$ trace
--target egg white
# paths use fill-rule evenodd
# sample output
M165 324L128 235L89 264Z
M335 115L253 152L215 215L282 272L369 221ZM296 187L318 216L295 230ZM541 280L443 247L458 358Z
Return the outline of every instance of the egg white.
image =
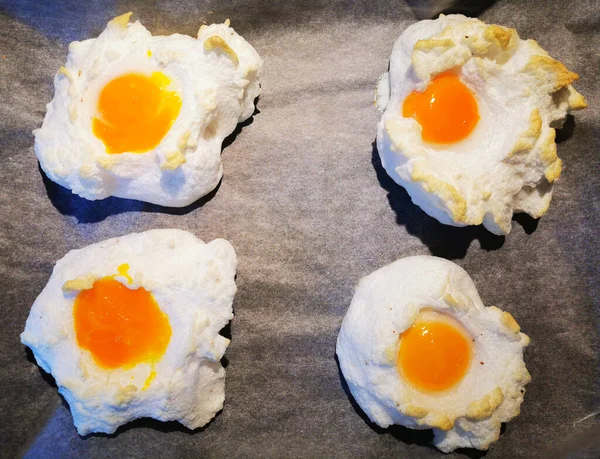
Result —
M222 178L221 149L223 139L233 131L238 123L248 119L254 111L254 100L260 93L262 62L255 49L229 27L229 22L201 27L197 39L184 35L154 36L138 21L129 24L129 13L112 20L98 38L70 43L67 62L54 77L55 95L49 105L42 127L35 131L35 151L41 166L50 179L83 197L92 200L114 196L139 200L167 206L182 207L190 204L214 189ZM182 101L181 110L169 131L156 148L144 153L108 154L102 141L93 134L91 126L99 93L108 82L126 73L135 72L149 75L154 71L162 72L172 81L169 90L176 90Z
M501 424L518 415L524 394L524 387L531 379L523 361L523 348L529 344L529 338L521 332L511 315L496 308L484 306L471 279L464 270L452 262L437 257L417 256L401 259L374 272L360 281L339 333L336 350L342 372L354 398L371 421L384 428L396 424L415 429L434 429L434 445L446 453L462 446L486 449L498 438ZM400 344L400 335L411 326L423 308L428 308L451 317L459 322L473 339L473 353L471 365L465 376L455 387L441 393L429 393L415 388L402 378L397 367L397 357Z
M192 429L205 425L222 408L224 399L225 371L220 361L230 341L218 333L233 318L232 303L236 288L234 278L237 264L235 252L229 242L220 238L206 244L185 230L159 229L113 238L70 252L57 262L49 281L32 306L21 341L32 350L38 364L54 377L59 391L69 404L75 425L80 435L96 432L112 433L121 425L139 417L151 417L163 421L176 420ZM162 358L155 364L140 363L131 368L106 369L96 364L90 352L79 347L75 335L73 307L79 289L70 286L117 274L117 266L128 264L132 285L121 276L115 278L130 288L143 287L152 294L162 312L168 317L173 335Z
M547 211L551 199L553 182L560 176L561 162L556 153L555 128L561 126L569 112L586 107L585 99L569 84L578 77L553 59L533 40L521 40L515 30L493 25L489 26L481 21L459 15L441 16L437 19L421 21L407 28L395 42L390 61L390 70L379 80L376 104L385 111L378 126L377 144L383 167L394 180L405 188L415 203L431 216L448 225L461 226L482 224L495 235L510 233L513 212L525 212L537 219ZM464 140L453 144L437 145L424 142L421 137L421 127L415 119L402 117L402 103L411 92L424 90L434 76L448 70L454 70L474 95L479 105L480 119L474 131Z

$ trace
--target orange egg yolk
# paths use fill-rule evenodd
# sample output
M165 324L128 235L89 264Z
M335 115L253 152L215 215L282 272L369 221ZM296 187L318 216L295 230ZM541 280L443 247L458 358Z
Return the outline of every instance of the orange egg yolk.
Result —
M159 361L166 349L171 337L171 329L168 318L161 310L151 294L143 288L130 289L112 277L105 277L94 282L92 288L80 292L76 298L73 311L77 342L80 347L90 351L96 363L103 367L111 369L122 367L128 368L140 363L155 363Z
M102 139L108 153L112 154L128 152L143 153L155 148L167 133L178 116L182 102L177 92L167 90L170 83L169 77L160 72L155 72L150 76L134 73L122 75L112 80L103 87L98 100L96 116L92 120L92 129L97 138Z
M414 91L405 98L402 113L404 117L412 117L422 126L422 138L425 142L434 143L453 143L465 139L473 130L479 121L478 106L477 101L470 90L463 84L458 76L451 72L445 72L433 78L423 93Z
M472 355L472 341L459 323L449 318L444 319L442 314L422 315L416 320L412 327L403 332L400 338L400 348L398 354L398 370L401 376L411 385L420 390L432 392L440 392L452 388L461 381L470 366Z

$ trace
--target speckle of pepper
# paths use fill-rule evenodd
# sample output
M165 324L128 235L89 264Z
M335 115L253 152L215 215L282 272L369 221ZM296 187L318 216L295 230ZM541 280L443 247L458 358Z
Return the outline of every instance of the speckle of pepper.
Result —
M479 362L481 363L479 364L484 365L484 362L482 361Z

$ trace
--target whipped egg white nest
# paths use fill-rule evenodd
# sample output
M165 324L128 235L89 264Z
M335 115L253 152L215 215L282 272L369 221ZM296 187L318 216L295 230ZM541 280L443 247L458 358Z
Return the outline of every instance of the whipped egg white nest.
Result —
M260 93L261 60L255 49L226 23L201 26L196 39L186 35L154 36L138 21L129 23L129 13L113 19L97 38L69 44L68 60L54 78L55 94L49 105L42 127L35 131L35 151L42 169L50 179L87 199L94 200L113 196L139 200L166 206L182 207L190 204L214 189L222 178L221 148L224 138L233 132L237 124L253 116L255 99Z
M225 395L225 371L220 361L230 341L219 333L233 317L232 303L236 288L234 280L237 262L234 250L227 240L218 239L206 244L188 232L172 229L159 229L113 238L70 252L57 262L49 281L32 306L21 341L31 349L39 366L54 377L59 391L69 404L74 423L80 435L96 432L113 433L120 426L136 418L149 417L163 421L176 420L192 430L205 425L222 409Z
M551 57L533 40L522 40L515 30L458 15L441 15L439 19L421 21L407 28L396 41L391 55L389 72L380 79L375 102L384 112L378 127L377 144L383 167L392 178L406 189L415 204L442 223L455 226L482 225L496 235L510 233L513 213L524 212L537 219L546 212L551 201L553 185L562 169L555 142L555 129L562 126L569 112L587 107L586 100L570 85L579 77ZM427 99L415 105L407 107L407 100L427 95ZM444 91L444 87L458 87L464 96ZM447 106L435 113L434 104ZM475 101L475 111L464 108ZM442 79L449 80L449 84L441 84Z
M433 429L435 446L445 452L464 447L484 450L499 438L501 425L519 414L525 391L524 386L531 380L523 360L523 349L530 341L510 314L492 306L484 306L471 279L463 269L450 261L430 256L416 256L402 259L388 265L361 279L339 332L336 350L343 375L355 400L373 423L385 428L395 423L413 429Z

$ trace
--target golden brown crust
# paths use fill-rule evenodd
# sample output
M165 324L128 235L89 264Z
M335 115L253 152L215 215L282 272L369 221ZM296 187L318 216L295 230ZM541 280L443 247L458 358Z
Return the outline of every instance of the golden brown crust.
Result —
M76 92L75 87L75 78L73 74L64 65L59 68L58 74L66 77L69 83L68 93L72 100ZM71 124L75 122L78 114L76 101L71 100L68 107L68 113Z
M511 157L520 152L531 150L535 145L535 144L542 132L542 118L539 109L535 108L530 115L529 125L526 131L522 133L512 150L507 157Z
M71 82L73 79L72 75L69 71L65 66L61 66L59 69L58 73L63 75Z
M457 44L453 40L449 39L421 39L416 42L414 46L414 50L423 51L428 51L437 48L442 48L449 49L455 46Z
M500 318L501 322L507 329L513 333L519 333L520 331L520 327L516 320L514 318L510 313L505 311L506 312L503 312Z
M551 84L551 93L571 84L580 77L576 74L569 71L564 64L546 55L535 55L531 57L524 70L533 74L542 82ZM549 83L548 79L549 74L553 77Z
M587 108L588 105L585 97L573 88L571 86L568 101L569 106L571 110L578 110L582 109Z
M500 387L496 387L493 391L479 399L472 402L468 405L466 415L467 418L473 420L480 420L489 418L500 404L504 401L504 395Z
M541 143L540 148L540 157L544 163L548 164L552 164L558 159L556 151L557 149L555 141L556 133L555 129L550 128Z
M417 162L413 166L411 179L415 182L421 182L425 191L436 194L446 203L454 221L461 222L465 222L466 214L467 204L464 198L452 185L424 172Z
M91 275L86 276L66 281L62 287L63 292L67 293L78 292L82 290L91 289L93 285L97 278Z
M539 150L539 154L542 161L547 165L544 172L546 180L550 183L552 183L559 178L562 170L562 162L557 155L557 147L555 141L556 130L550 128L546 136L541 143Z
M536 209L535 208L535 212L529 211L529 215L536 219L541 217L542 216L548 211L550 204L551 200L547 199L544 204Z
M126 28L129 23L130 17L132 16L132 12L128 12L116 17L110 21L109 21L108 25L117 27L122 28Z
M163 170L174 170L176 169L187 161L185 157L182 152L178 150L175 150L170 152L165 155L165 161L161 163L160 168Z
M427 424L433 428L437 428L444 431L448 431L452 429L454 425L454 421L450 419L450 417L444 414L440 413L434 413L428 420Z
M387 133L390 139L391 144L389 148L393 151L401 150L405 155L409 157L418 155L413 154L413 151L410 147L410 143L406 142L405 137L405 132L406 132L404 127L399 126L398 122L398 118L391 118L386 120L384 126Z
M440 295L442 300L456 311L466 311L472 307L472 305L468 297L466 297L460 291L456 292L452 287L452 283L449 275L444 288L444 292Z
M115 394L113 399L116 404L120 406L124 406L130 403L136 396L138 391L138 387L133 384L130 384L126 386L119 389Z
M523 364L515 374L515 378L518 382L528 384L531 380L531 376L524 364ZM527 346L529 343L528 341Z
M191 135L191 130L187 130L183 132L178 140L178 145L177 143L178 149L183 152L186 148Z
M208 51L213 51L220 50L224 52L232 61L235 65L239 65L239 59L237 55L234 50L230 47L224 39L220 37L215 35L207 38L204 42L204 48Z
M401 410L404 415L408 416L413 417L416 419L421 419L428 415L430 413L427 409L413 405L405 405Z
M503 49L507 49L512 39L516 33L515 29L506 28L493 24L485 28L484 33L484 38L489 41L495 43Z
M550 184L557 180L560 176L562 172L562 160L559 158L557 158L556 161L545 169L544 174L546 179Z

